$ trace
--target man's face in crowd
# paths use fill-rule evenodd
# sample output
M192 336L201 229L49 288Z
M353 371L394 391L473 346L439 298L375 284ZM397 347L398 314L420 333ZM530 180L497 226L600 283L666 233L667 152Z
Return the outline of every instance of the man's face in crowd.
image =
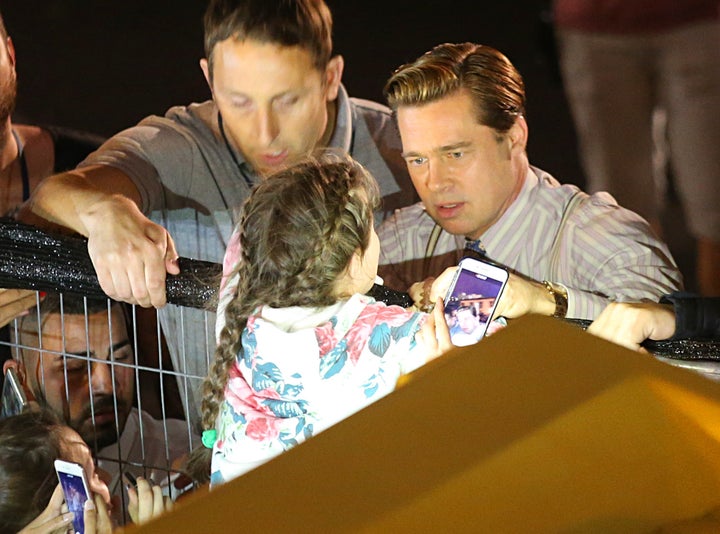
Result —
M15 57L12 42L8 37L4 42L0 41L0 124L4 124L14 111L16 99L17 86L15 66Z
M460 309L457 313L457 317L458 323L462 331L468 334L472 334L479 324L477 317L473 314L471 310L467 309Z
M73 429L92 447L102 448L117 441L117 434L114 396L117 398L117 426L121 434L133 402L133 368L111 363L133 364L134 360L124 316L120 305L113 305L110 320L106 311L88 315L88 325L86 330L85 314L48 314L43 326L41 340L42 350L22 349L23 357L21 375L36 400L45 404ZM24 346L39 347L36 320L26 326L25 321L20 332L20 341ZM88 362L88 352L91 359L100 360Z
M247 39L242 41L231 38L217 44L214 49L212 79L205 59L201 64L223 119L226 133L254 169L261 174L269 174L306 156L315 148L327 143L329 136L325 136L328 125L328 102L336 99L342 71L342 58L338 56L332 59L325 71L318 70L309 51L298 46L287 47Z
M450 233L476 239L498 220L517 195L519 185L515 170L515 160L519 147L512 136L520 134L518 122L505 134L500 134L492 128L478 123L470 94L463 89L434 102L416 106L400 106L397 111L397 118L402 140L404 157L414 185L429 215ZM524 137L521 151L524 155Z

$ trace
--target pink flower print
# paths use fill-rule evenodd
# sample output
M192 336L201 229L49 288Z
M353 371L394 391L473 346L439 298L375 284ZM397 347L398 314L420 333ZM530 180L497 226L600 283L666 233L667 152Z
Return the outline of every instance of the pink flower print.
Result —
M246 426L245 433L249 438L258 441L268 441L276 439L278 437L279 433L276 420L265 417L259 417L250 420Z
M261 392L254 392L236 364L231 367L229 372L228 381L224 394L226 400L237 414L242 414L246 416L250 413L256 413L270 415L272 413L267 406L262 404L263 397L268 398L277 398L278 394L271 390L265 390Z
M321 358L327 354L337 343L334 330L332 325L329 321L315 328L315 333L318 345L319 353L319 357Z
M225 254L223 258L223 267L222 278L220 286L220 290L221 294L231 274L240 258L241 253L240 236L239 232L236 229L231 236L227 246Z
M345 337L347 340L347 350L350 361L356 364L372 332L375 327L383 323L391 327L403 325L411 316L411 313L397 306L386 306L379 303L367 305L361 313Z

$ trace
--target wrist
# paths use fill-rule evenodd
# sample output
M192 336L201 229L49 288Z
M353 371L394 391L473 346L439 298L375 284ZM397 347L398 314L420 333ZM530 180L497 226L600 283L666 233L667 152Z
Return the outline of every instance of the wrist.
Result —
M568 307L568 293L564 286L545 280L542 283L546 295L545 302L546 304L545 309L550 312L545 314L558 318L566 318Z

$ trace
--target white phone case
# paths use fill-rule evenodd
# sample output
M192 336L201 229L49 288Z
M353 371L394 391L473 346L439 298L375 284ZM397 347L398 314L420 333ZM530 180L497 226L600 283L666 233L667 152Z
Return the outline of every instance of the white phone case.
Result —
M77 463L60 460L55 460L54 465L65 496L65 500L69 510L74 513L73 528L77 534L84 534L84 506L86 501L91 498L91 494L83 467Z
M451 341L457 346L465 346L475 343L484 337L496 307L509 276L507 271L501 267L473 258L463 258L459 263L457 272L445 298L446 318L450 327Z

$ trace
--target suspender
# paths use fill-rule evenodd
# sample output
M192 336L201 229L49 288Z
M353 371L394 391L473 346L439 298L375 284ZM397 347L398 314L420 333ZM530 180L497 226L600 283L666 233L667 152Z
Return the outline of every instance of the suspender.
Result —
M557 279L556 274L559 266L561 249L562 244L561 239L567 220L579 203L583 200L584 196L581 191L576 191L570 199L564 209L560 222L559 227L552 244L551 251L551 257L549 267L549 271L547 274L546 279L551 280Z
M427 241L423 263L423 273L427 273L429 268L429 263L433 255L436 248L439 237L442 231L442 227L438 224L436 222Z

